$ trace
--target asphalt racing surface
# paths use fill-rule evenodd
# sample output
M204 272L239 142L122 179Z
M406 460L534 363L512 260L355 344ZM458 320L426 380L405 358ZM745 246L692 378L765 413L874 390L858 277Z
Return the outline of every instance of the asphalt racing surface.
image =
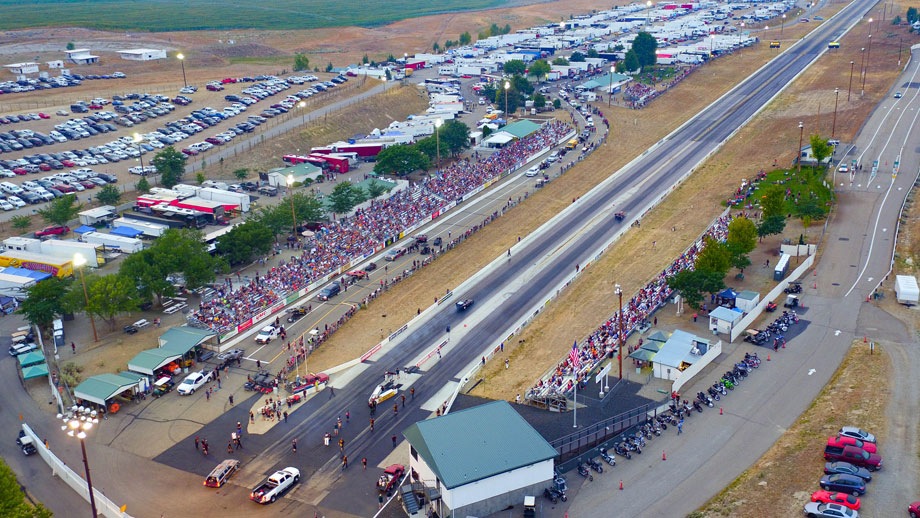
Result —
M277 427L245 448L264 452L247 463L247 470L253 478L241 477L238 483L247 484L277 468L293 464L301 468L305 481L286 497L348 514L367 516L377 511L373 484L377 471L362 473L359 460L365 456L372 467L380 463L394 450L391 438L416 421L427 418L443 399L445 383L458 381L458 377L504 337L511 326L546 300L575 273L576 265L584 265L596 255L599 246L612 240L621 229L691 172L689 168L701 162L821 54L827 43L854 23L867 8L868 2L856 2L828 21L631 164L621 170L539 230L516 245L509 260L502 256L489 268L447 300L423 325L413 326L380 357L353 368L347 385L335 391L334 397L324 392L301 406L289 418L289 424ZM367 399L385 372L408 366L447 337L448 325L452 330L450 344L444 348L442 358L425 364L421 373L401 377L403 392L414 387L416 395L394 413L392 405L384 404L377 408L374 433L370 432ZM342 472L338 446L323 447L322 437L347 410L351 416L342 433L351 467ZM188 472L199 470L199 463L188 457L186 440L155 459ZM250 405L239 404L241 416L229 415L209 425L199 435L206 436L212 427L216 436L222 435L232 421L246 419L242 409ZM466 312L457 312L452 302L461 298L473 298L477 303ZM628 220L619 224L612 217L614 211L626 211ZM298 438L298 454L291 453L291 439ZM218 440L213 447L218 452L222 443Z

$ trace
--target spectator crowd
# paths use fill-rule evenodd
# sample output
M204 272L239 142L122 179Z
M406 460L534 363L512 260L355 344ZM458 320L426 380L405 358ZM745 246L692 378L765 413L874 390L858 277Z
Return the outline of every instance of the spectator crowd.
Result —
M238 282L235 289L231 280L215 288L215 295L189 314L188 320L191 325L226 333L282 300L289 294L303 288L337 270L354 259L370 254L381 244L398 238L399 233L467 195L483 185L522 165L526 159L541 149L553 146L572 130L570 125L555 120L546 123L537 131L512 143L484 158L463 159L428 178L383 200L373 200L367 208L359 209L351 216L327 223L300 246L301 253L245 282Z

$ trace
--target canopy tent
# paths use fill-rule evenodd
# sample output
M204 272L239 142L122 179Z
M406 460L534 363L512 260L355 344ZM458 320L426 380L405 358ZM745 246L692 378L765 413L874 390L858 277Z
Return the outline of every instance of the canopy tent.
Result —
M110 233L113 235L115 235L132 238L136 238L144 233L142 231L131 227L122 226L114 228Z
M663 342L655 340L650 340L642 344L641 349L647 350L653 352L657 352L661 350L664 346L666 342Z
M502 131L518 138L523 138L539 130L541 126L538 124L526 119L509 124L502 129Z
M651 334L648 338L649 341L655 341L659 342L664 343L670 338L669 334L659 330Z
M495 133L483 141L483 144L488 147L501 147L507 144L516 138L512 135L501 131L496 133Z
M162 350L175 354L184 355L195 347L200 345L213 337L218 336L213 332L208 330L200 329L188 326L181 326L169 329L162 335L158 339L159 345Z
M106 406L108 401L115 396L127 390L129 390L137 386L137 381L114 374L102 374L88 378L77 386L74 391L74 396L79 399Z
M24 354L17 356L21 367L28 367L34 365L40 364L45 362L44 356L40 352L34 351Z
M139 353L128 362L128 369L134 372L152 376L156 370L182 357L183 353L176 353L172 351L160 348L144 350Z
M81 225L81 226L75 229L73 229L73 232L77 234L82 234L96 231L97 229L91 226L85 225Z
M727 288L721 292L716 295L722 299L731 300L736 300L737 293L731 288Z
M651 361L655 357L657 353L643 348L635 351L629 355L629 357L637 360L646 361Z
M24 367L22 370L23 379L27 380L38 377L48 376L49 372L47 365L48 364L43 363L34 365L28 367Z

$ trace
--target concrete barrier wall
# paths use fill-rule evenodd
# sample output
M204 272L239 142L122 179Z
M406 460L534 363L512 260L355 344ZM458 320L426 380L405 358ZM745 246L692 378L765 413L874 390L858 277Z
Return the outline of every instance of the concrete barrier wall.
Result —
M32 438L40 456L52 470L52 474L58 477L89 503L89 494L86 481L50 451L27 424L23 423L22 428L28 436ZM97 511L102 515L108 518L131 518L129 514L121 511L120 507L113 502L97 489L93 488Z

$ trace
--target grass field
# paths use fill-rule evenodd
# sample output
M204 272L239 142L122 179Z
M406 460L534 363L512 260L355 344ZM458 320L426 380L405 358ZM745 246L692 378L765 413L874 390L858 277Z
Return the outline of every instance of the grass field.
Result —
M390 0L373 3L373 9L349 9L346 4L318 0L274 0L270 2L254 2L202 0L177 1L173 0L34 0L28 3L17 0L0 0L0 30L20 29L53 26L154 32L225 29L258 29L271 30L310 29L347 26L377 26L400 20L428 15L499 7L507 2L500 0L442 0L438 2L420 2L413 0Z

